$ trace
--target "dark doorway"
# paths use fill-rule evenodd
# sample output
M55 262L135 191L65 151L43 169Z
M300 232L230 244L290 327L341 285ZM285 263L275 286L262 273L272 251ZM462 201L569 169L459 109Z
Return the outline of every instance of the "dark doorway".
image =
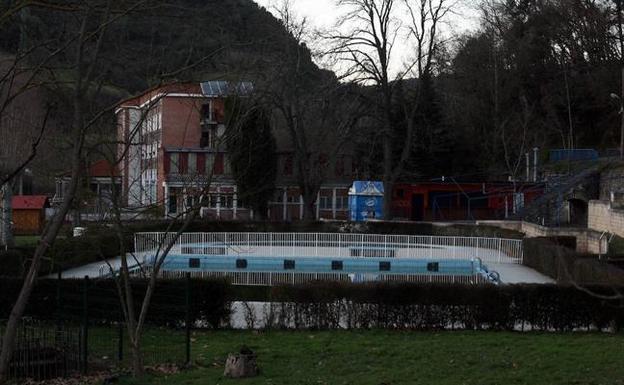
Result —
M424 218L424 195L422 194L413 194L412 197L412 208L411 219L415 221L422 221Z
M582 200L578 199L570 199L569 201L570 225L581 227L586 227L588 223L588 203Z

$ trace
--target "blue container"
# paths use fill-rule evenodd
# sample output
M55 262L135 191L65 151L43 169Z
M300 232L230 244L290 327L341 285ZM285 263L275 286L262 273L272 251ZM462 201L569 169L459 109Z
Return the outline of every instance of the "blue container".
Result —
M383 183L378 181L355 181L349 191L349 200L350 220L356 222L379 219L383 219L383 213L384 191Z
M551 162L566 161L574 161L595 160L599 158L599 155L597 151L593 149L556 149L550 151L549 157Z

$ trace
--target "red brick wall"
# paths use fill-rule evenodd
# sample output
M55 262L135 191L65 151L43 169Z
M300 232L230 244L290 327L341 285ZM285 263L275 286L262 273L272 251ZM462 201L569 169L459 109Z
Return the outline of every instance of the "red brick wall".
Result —
M167 147L189 147L194 148L199 147L201 132L200 122L201 112L201 106L205 100L200 98L167 97L163 99L162 120L163 131L162 146Z

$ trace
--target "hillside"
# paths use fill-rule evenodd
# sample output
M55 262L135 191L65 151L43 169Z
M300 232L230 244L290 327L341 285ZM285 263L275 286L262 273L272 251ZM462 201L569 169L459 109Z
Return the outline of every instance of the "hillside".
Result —
M98 57L93 89L97 93L89 108L93 112L161 82L219 79L247 79L259 82L269 82L276 77L276 62L283 60L286 50L304 52L301 65L310 73L324 74L311 60L310 55L305 47L297 47L297 42L271 13L251 0L185 0L168 3L152 0L115 4L110 17L115 20L107 28ZM49 124L50 128L43 147L46 154L54 154L54 158L40 156L33 164L36 179L43 185L38 191L53 191L53 176L64 170L68 145L61 134L68 129L67 119L71 119L70 97L76 74L75 58L78 46L74 39L81 27L80 23L88 9L83 3L67 1L68 9L53 10L43 7L31 7L14 14L8 22L0 23L0 52L7 57L13 57L18 53L34 50L22 64L27 72L45 59L45 70L39 74L45 85L39 94L44 95L29 107L32 116L41 116L47 105L55 105ZM93 16L87 15L88 27L96 32L104 12L99 8ZM111 135L110 117L93 136ZM96 41L88 41L85 50L87 57L94 48ZM107 4L98 0L89 0L89 6L96 7ZM61 52L47 59L54 50ZM28 151L26 147L15 152L24 153Z

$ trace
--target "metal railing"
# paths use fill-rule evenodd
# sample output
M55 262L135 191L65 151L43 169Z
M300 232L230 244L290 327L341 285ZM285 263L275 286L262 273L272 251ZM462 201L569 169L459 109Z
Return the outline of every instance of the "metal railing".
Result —
M81 332L78 328L65 328L61 329L52 325L20 325L18 329L15 343L7 374L9 379L23 379L28 378L40 381L60 377L65 377L77 373L82 369L84 361L82 346L83 340ZM3 332L3 327L0 327L0 332ZM0 348L2 343L0 338Z
M183 233L178 237L173 233L136 233L135 238L135 252L140 260L147 262L156 255L161 255L168 244L173 243L170 254L178 255L189 254L246 256L281 257L313 257L326 258L359 257L414 258L429 259L468 259L479 258L485 263L521 264L523 260L522 240L512 239L471 237L404 235L355 234L347 233Z

